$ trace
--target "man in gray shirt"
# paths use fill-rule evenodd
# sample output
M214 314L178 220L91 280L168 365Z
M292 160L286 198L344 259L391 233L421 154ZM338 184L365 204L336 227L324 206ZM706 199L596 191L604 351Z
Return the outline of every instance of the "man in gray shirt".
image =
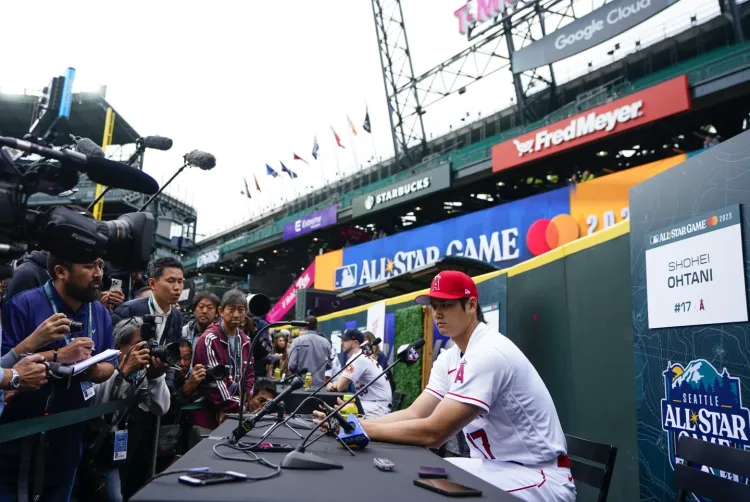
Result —
M308 329L304 330L296 339L294 339L289 350L289 369L291 373L296 373L306 368L308 372L312 373L312 387L322 386L326 379L325 376L326 366L325 362L330 360L331 352L331 342L322 334L317 332L318 325L316 316L307 316L304 321L308 323Z

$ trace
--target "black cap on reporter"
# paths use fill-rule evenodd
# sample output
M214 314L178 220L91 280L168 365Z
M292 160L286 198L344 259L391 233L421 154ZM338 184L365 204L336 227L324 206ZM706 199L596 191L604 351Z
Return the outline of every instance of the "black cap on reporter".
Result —
M357 329L350 329L345 331L342 335L339 335L342 341L347 340L357 340L360 344L364 342L365 338L362 332Z

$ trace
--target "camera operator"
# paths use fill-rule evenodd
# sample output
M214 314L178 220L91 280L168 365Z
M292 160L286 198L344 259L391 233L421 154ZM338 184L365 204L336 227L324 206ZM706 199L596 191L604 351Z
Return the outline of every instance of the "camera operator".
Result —
M166 384L163 367L157 363L141 337L142 319L135 317L118 322L114 329L115 347L121 351L117 372L105 382L95 386L94 404L102 404L110 401L135 398L134 404L144 411L156 416L164 415L168 411L170 403L169 391ZM148 458L134 459L128 453L128 420L129 410L90 422L85 439L84 459L79 472L79 485L78 500L116 502L122 501L120 469L126 465L125 461L148 462Z
M254 364L250 350L251 340L240 328L244 325L247 309L247 305L244 293L237 289L232 289L223 295L219 311L222 321L209 326L199 340L194 357L194 363L206 366L208 370L221 365L229 365L229 372L221 379L217 380L215 388L205 387L201 391L208 399L203 408L195 413L195 425L202 434L207 434L219 425L221 413L239 413L240 382L246 366ZM255 376L253 371L247 371L248 376L244 388L249 395L252 391Z
M5 300L9 300L13 297L22 292L41 286L47 282L50 278L47 268L48 256L48 251L33 251L21 259L14 271L13 276L8 282L4 296Z
M43 286L20 293L4 305L2 320L3 329L2 353L6 354L19 346L46 322L56 339L45 346L40 353L47 361L69 364L87 359L99 352L113 347L111 318L105 307L96 300L102 284L103 264L101 259L88 263L71 263L49 254L48 271L52 279ZM80 461L83 423L47 431L44 436L35 436L0 444L0 500L16 496L20 473L28 473L33 460L24 454L22 466L22 444L31 448L36 446L34 454L45 460L35 463L35 484L29 483L45 501L67 501L70 496L76 471ZM50 413L57 413L89 406L95 392L93 384L107 381L115 371L116 357L93 365L84 373L80 382L74 382L69 386L47 386L39 392L18 394L6 405L0 424ZM80 331L70 334L71 321L75 321ZM50 317L58 313L64 314L67 319L54 319L50 322Z
M209 325L215 322L220 301L217 295L208 291L200 291L195 294L193 302L193 310L195 318L189 322L183 327L182 334L182 338L190 341L193 351L198 340Z

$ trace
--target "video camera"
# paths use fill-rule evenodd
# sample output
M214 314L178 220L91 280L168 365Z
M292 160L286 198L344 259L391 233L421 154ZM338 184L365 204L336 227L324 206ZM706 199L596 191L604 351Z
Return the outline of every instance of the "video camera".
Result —
M29 197L36 193L59 196L71 191L78 183L79 171L87 174L91 181L109 186L147 193L158 192L158 184L148 175L125 164L106 159L100 149L92 150L91 145L98 149L90 140L80 140L76 146L83 144L86 154L68 148L56 149L45 147L42 140L35 142L0 136L0 279L12 277L9 261L21 257L29 247L40 247L63 259L77 263L92 262L101 257L121 271L143 270L150 259L154 238L155 223L153 214L145 212L128 213L113 221L97 221L86 212L61 205L45 211L34 211L27 208ZM3 147L11 148L22 153L17 160Z
M179 342L173 342L165 345L159 344L156 339L156 327L163 322L163 316L155 315L142 315L141 340L147 342L147 347L150 351L150 355L170 365L177 365L180 359Z

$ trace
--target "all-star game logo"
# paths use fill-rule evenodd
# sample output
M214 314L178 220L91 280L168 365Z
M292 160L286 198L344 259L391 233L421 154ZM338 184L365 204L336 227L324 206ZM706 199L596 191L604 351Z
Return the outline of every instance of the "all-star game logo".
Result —
M667 433L669 456L672 467L683 461L675 456L678 438L684 435L722 445L744 449L750 449L750 411L742 406L740 377L731 377L725 367L721 373L710 363L702 358L689 362L684 368L680 363L670 364L664 373L665 397L661 402L662 429ZM747 479L703 466L702 470L724 477L747 483ZM708 500L698 497L700 501Z

